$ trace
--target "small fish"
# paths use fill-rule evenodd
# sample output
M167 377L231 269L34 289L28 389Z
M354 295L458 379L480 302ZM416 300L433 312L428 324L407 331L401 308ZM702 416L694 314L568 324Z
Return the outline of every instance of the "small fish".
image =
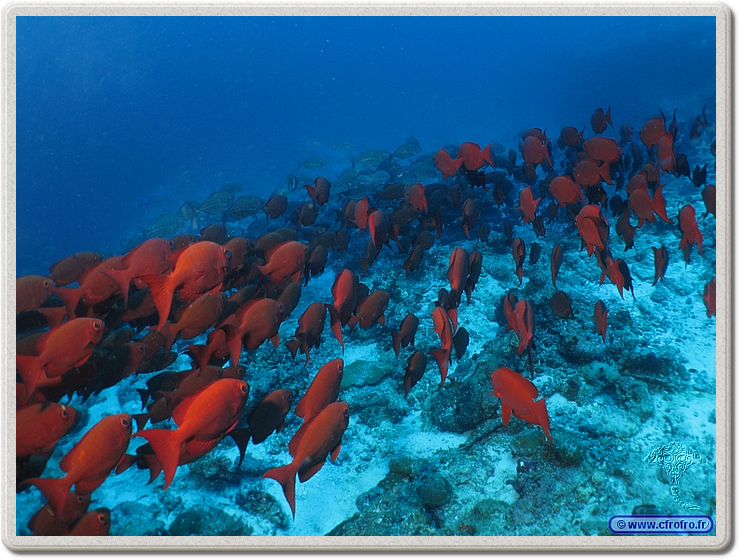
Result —
M44 402L32 404L17 410L16 415L16 458L25 457L33 454L46 453L52 450L59 439L65 435L74 427L79 415L74 408L57 403Z
M65 286L73 283L77 281L83 273L90 270L100 264L103 260L102 254L93 252L79 252L58 261L49 268L50 273L49 278L59 287Z
M153 237L162 238L170 237L176 234L183 226L183 221L181 217L175 214L168 213L159 217L154 223L149 230L139 227L139 228L146 240ZM219 213L217 217L221 217Z
M310 357L310 349L319 346L326 319L327 305L319 302L316 302L311 304L301 316L298 321L298 327L295 332L295 340L289 341L285 343L291 354L294 360L299 348L306 356L305 365L308 365Z
M392 333L393 346L396 357L399 357L400 348L404 348L409 345L413 345L416 333L419 323L419 319L414 314L409 313L402 322L398 332Z
M415 210L427 214L428 212L428 204L425 192L425 187L419 183L415 183L404 190L404 197L408 204Z
M557 289L556 281L557 275L562 264L563 254L563 247L558 244L553 246L550 260L551 264L551 274L553 286Z
M107 508L99 508L89 512L77 521L64 536L93 536L97 537L104 536L108 536L110 528L110 510Z
M582 187L595 186L599 184L603 180L612 185L609 168L609 164L605 163L601 164L595 160L588 158L577 163L574 169L574 175L577 183Z
M663 196L663 184L655 192L651 200L647 188L638 188L631 193L629 199L629 207L635 213L638 218L637 228L640 228L646 220L651 222L654 221L654 213L656 214L667 223L673 223L667 215L665 198Z
M456 359L461 359L465 352L468 346L469 342L469 332L464 327L460 327L457 331L453 337L453 345L455 349Z
M331 188L331 183L325 178L320 176L314 180L314 186L309 185L305 185L308 195L315 204L320 207L327 203L329 199Z
M46 277L35 275L28 275L16 279L16 314L35 309L44 304L51 296L55 287L54 281Z
M468 239L470 239L469 231L474 228L482 208L482 204L479 198L467 198L462 206L462 229Z
M459 305L461 297L465 287L469 273L469 267L470 257L467 251L461 247L457 247L452 252L450 256L447 277L450 283L449 301L451 307L456 309Z
M533 242L531 246L530 253L530 257L529 262L532 267L538 262L541 252L541 247L538 242Z
M631 291L634 299L633 281L627 263L622 259L618 259L614 262L608 257L607 262L608 276L611 282L617 286L620 295L623 299L623 289Z
M660 117L654 117L646 122L640 130L639 135L644 145L649 149L655 146L657 146L660 140L666 132L664 120Z
M595 134L599 134L603 133L606 129L608 124L613 127L610 106L609 107L605 114L602 108L596 109L592 115L590 121L591 126Z
M696 212L692 205L684 205L679 212L678 221L679 232L680 230L682 237L679 245L679 249L684 251L686 263L689 264L689 260L691 245L696 245L701 256L702 252L702 245L703 237L698 227L696 220Z
M587 156L597 161L601 161L610 164L618 161L621 154L621 150L614 139L602 137L595 137L588 140L584 143L584 148Z
M624 146L632 141L634 133L634 129L630 124L626 124L621 126L619 131L620 135L620 141L619 145Z
M465 291L467 299L467 303L470 304L472 293L474 290L480 277L482 270L482 254L477 250L470 252L468 268L468 276L465 285Z
M249 385L240 379L224 378L213 382L198 393L183 401L173 410L172 417L178 427L176 430L158 429L150 429L137 432L134 436L143 437L148 441L164 472L165 478L164 490L168 487L174 478L179 461L181 446L206 445L230 431L235 427L249 394Z
M407 397L410 391L421 379L425 371L427 364L427 356L420 350L416 350L408 359L404 375L404 397Z
M702 298L706 307L707 311L707 317L709 318L714 315L716 315L716 278L712 278L705 286Z
M287 208L288 202L287 198L283 195L278 193L275 193L266 201L263 209L266 215L266 220L269 225L269 218L276 219L284 214Z
M358 306L356 315L354 315L349 319L348 323L351 333L358 323L361 329L366 329L377 322L381 326L385 325L385 317L384 313L389 302L390 296L389 292L382 290L377 290L364 299Z
M272 478L280 483L295 518L295 477L298 473L301 482L305 482L320 470L326 461L326 457L329 453L332 461L336 461L341 448L342 437L348 425L349 417L349 408L346 402L338 402L327 405L316 417L311 423L297 445L293 461L289 464L282 467L271 469L264 473L263 478Z
M606 343L607 320L607 316L609 311L603 301L599 299L595 306L594 313L594 317L596 328L597 334L602 337L603 342Z
M516 331L520 336L520 343L518 349L519 355L530 348L533 342L533 336L535 327L532 306L525 298L517 302L514 311L517 327Z
M693 184L698 188L706 184L707 172L707 163L701 168L697 165L693 171L691 178Z
M580 187L576 184L570 176L564 175L555 178L550 185L550 193L555 199L560 206L565 206L577 203L579 200L585 204L586 202Z
M558 142L562 150L566 147L571 147L575 148L579 146L579 144L583 142L583 137L584 129L579 132L576 127L567 126L562 129Z
M310 170L318 169L326 166L328 163L327 161L319 157L311 157L299 163L298 167L303 167Z
M495 168L492 157L491 150L492 143L481 149L478 144L471 142L465 142L458 147L457 157L463 160L462 165L469 171L476 171L481 168L487 163Z
M514 260L516 269L515 271L519 281L520 286L523 278L523 265L525 257L526 251L524 241L518 236L512 243L512 253Z
M608 223L599 206L593 205L586 205L581 209L576 218L576 225L580 235L587 248L587 252L590 257L593 253L595 247L604 251L608 242L609 230Z
M374 150L369 150L363 153L354 160L354 163L360 163L367 167L374 167L392 158L392 154L385 150L376 149Z
M257 197L249 197L251 196L242 197L244 200L234 207L237 214L231 212L235 202L235 195L233 192L220 190L213 193L198 207L198 212L204 212L220 219L225 211L238 220L243 219L237 216L240 210L251 206L244 202L256 200Z
M655 276L653 286L655 286L659 280L663 279L667 269L668 263L668 253L664 244L661 248L651 247L654 253L655 261Z
M549 142L545 137L545 142L535 136L528 136L524 141L521 147L521 151L524 162L534 165L542 164L545 160L549 164L550 168L554 168L549 151Z
M273 248L270 252L265 265L255 265L263 278L269 278L270 285L276 285L281 283L289 278L294 282L299 281L303 273L305 268L308 250L307 245L297 241L288 241Z
M673 136L667 130L661 137L657 145L657 156L660 168L663 171L671 173L675 170L676 162L673 148L674 144Z
M80 441L63 457L59 464L60 469L67 474L62 478L32 478L25 481L36 486L43 494L57 517L62 515L70 491L73 485L78 495L90 494L102 484L124 455L131 436L131 417L127 414L118 414L105 417L87 431Z
M706 217L710 212L716 219L716 189L715 185L708 185L702 190L701 194L705 205L706 211L701 218Z
M575 318L572 308L570 299L564 291L557 291L550 299L550 305L551 309L556 316L564 319Z
M544 431L546 439L551 443L549 416L546 407L544 398L538 401L534 401L538 396L537 388L528 380L514 371L506 367L502 367L491 373L491 379L494 395L501 399L501 413L503 425L508 426L512 413L516 417L529 423L541 426Z
M447 312L441 307L438 306L433 309L432 315L435 333L440 337L441 347L429 352L435 359L440 370L441 378L440 388L444 385L447 375L448 367L451 362L451 352L453 345L453 340L452 329Z
M407 279L411 273L419 269L424 254L424 250L423 246L419 244L414 247L404 264L404 268L406 272Z

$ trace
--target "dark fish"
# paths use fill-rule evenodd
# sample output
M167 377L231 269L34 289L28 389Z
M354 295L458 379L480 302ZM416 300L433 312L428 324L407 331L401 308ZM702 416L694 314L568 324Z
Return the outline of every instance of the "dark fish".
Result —
M538 262L541 252L541 246L537 242L533 242L531 246L530 253L530 257L529 261L532 266Z
M655 278L653 284L654 287L660 279L664 278L664 275L667 269L668 263L669 262L667 249L664 244L661 248L651 247L654 252L655 262Z
M511 222L507 220L504 224L504 234L506 238L508 247L509 246L511 246L513 242L513 226Z
M690 178L691 172L687 157L685 154L679 153L675 153L675 175L678 177L685 176Z
M596 109L592 115L590 121L592 128L595 134L600 134L604 132L607 127L607 123L613 127L611 117L610 106L605 114L602 108Z
M557 291L550 299L550 305L551 309L555 315L561 318L574 318L570 298L562 291Z
M414 344L415 335L419 324L419 319L413 314L411 313L406 316L402 322L398 332L392 333L393 346L396 357L398 357L401 348Z
M701 192L703 200L705 204L706 210L705 214L701 217L705 217L711 213L716 219L716 187L713 185L707 185Z
M541 215L536 215L533 222L533 227L536 237L545 237L545 229L544 220Z
M624 201L618 194L616 194L610 198L609 202L609 206L611 210L614 217L620 216L625 210Z
M478 281L482 270L482 254L477 250L470 252L468 270L468 275L465 286L465 290L467 298L467 303L470 304L472 292L473 292Z
M693 184L698 188L706 184L707 170L707 163L701 168L697 165L694 169L691 178Z
M453 338L453 345L455 349L456 358L459 360L464 354L466 350L469 343L469 333L464 327L460 327L457 331Z
M422 245L417 245L411 252L409 258L405 261L404 266L405 271L406 269L406 276L408 277L412 271L413 272L418 269L421 263L423 257L424 251Z
M478 236L480 240L484 242L484 243L488 241L488 238L490 234L490 226L486 221L480 224L478 231Z
M523 271L522 267L524 262L526 251L525 245L523 240L518 236L512 243L512 254L515 262L516 270L516 274L519 280L519 284L521 285L523 276Z
M634 128L628 124L626 124L621 126L619 131L620 135L620 146L623 146L632 141L634 132Z
M557 243L552 249L551 258L551 273L553 286L557 289L556 282L557 275L562 263L563 255L563 247Z
M404 396L407 397L410 389L414 387L422 377L427 365L427 356L421 351L417 349L408 359L407 366L404 377Z

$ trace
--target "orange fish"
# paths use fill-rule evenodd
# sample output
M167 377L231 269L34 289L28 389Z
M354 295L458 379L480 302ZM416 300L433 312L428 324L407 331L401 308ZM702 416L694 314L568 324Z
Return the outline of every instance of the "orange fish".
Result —
M590 121L593 130L595 134L600 134L604 132L607 127L607 123L613 127L611 115L610 106L605 114L602 108L596 109L592 115Z
M99 508L86 514L74 524L64 536L108 536L110 528L110 510L107 508Z
M478 144L471 142L465 142L458 147L457 156L463 160L462 164L467 171L475 171L481 168L487 163L495 168L491 153L492 142L482 150Z
M602 137L595 137L588 140L584 143L584 148L587 155L594 160L601 161L610 164L618 161L621 154L621 150L614 139Z
M186 306L176 323L167 323L157 331L164 337L164 352L168 354L176 338L180 335L183 340L189 340L202 334L216 323L224 307L226 300L226 295L222 292L215 294L207 292Z
M546 160L552 169L553 165L549 152L549 141L544 142L539 138L535 136L528 136L524 141L521 147L521 151L524 162L534 165L541 164Z
M53 290L62 300L67 310L68 318L75 318L78 303L82 302L88 308L104 301L120 291L116 283L105 273L110 269L124 269L123 256L116 256L107 259L95 267L84 272L78 279L79 287L75 288L63 288L58 287Z
M149 429L138 432L134 435L142 437L149 442L164 472L165 478L164 490L168 487L173 480L178 464L182 446L188 443L193 454L193 448L199 445L206 447L210 445L214 439L220 438L235 427L249 394L249 385L240 379L225 378L215 381L196 394L185 399L173 410L172 417L178 428L174 430L160 429Z
M47 301L52 295L55 284L51 279L36 275L30 275L17 278L16 283L16 314L35 309L39 307Z
M392 333L393 346L396 357L398 357L401 347L405 348L406 346L414 344L415 336L419 323L419 319L413 313L409 313L402 322L398 332Z
M525 298L517 302L514 310L517 327L516 331L520 338L520 343L518 349L518 354L521 355L525 350L529 349L533 341L533 335L535 326L533 317L533 313L531 305Z
M284 305L275 300L266 298L257 300L250 300L218 328L226 332L226 343L228 348L232 366L237 366L242 347L248 351L255 350L269 338L276 349L279 343L279 327L284 317L285 309Z
M49 269L50 273L49 278L58 286L64 286L76 282L83 273L91 269L99 264L103 261L102 254L91 252L78 252L63 259L52 265Z
M609 231L608 223L601 210L598 205L586 205L581 209L576 218L576 225L580 235L587 248L587 252L590 257L593 254L594 248L605 250L608 243Z
M630 195L635 191L643 188L647 191L648 187L647 172L641 172L634 175L630 180L627 185L627 194Z
M606 343L607 320L607 316L609 311L603 301L599 300L595 305L594 314L594 319L595 321L597 334L601 336L604 343Z
M666 132L665 124L662 118L658 116L647 121L643 126L639 133L639 135L643 143L648 149L659 144L660 140Z
M104 323L100 319L82 318L77 318L64 323L44 334L38 341L36 346L39 351L39 356L30 356L16 355L16 366L26 388L28 397L33 394L38 383L42 376L50 378L60 376L69 370L80 366L86 362L102 338L104 330Z
M460 302L461 296L465 288L469 270L469 255L465 249L458 247L453 250L450 257L447 277L450 283L449 306L456 309Z
M295 518L295 477L298 473L301 483L306 481L319 471L326 461L326 456L330 454L332 462L336 461L341 448L342 437L348 425L349 417L349 409L346 402L336 402L328 405L317 415L303 435L298 443L293 461L288 465L268 470L264 473L263 478L272 478L281 484L286 498Z
M351 316L355 311L358 303L359 279L355 273L345 268L336 277L331 290L333 298L333 303L329 308L331 319L331 327L344 352L343 340L340 327L346 325Z
M544 398L538 401L534 401L538 396L538 390L531 382L516 372L506 367L502 367L491 373L491 379L494 395L501 399L501 413L503 425L508 426L512 413L515 417L543 428L546 438L551 443L549 416L546 407Z
M33 454L48 453L53 449L57 441L71 430L74 426L78 417L75 409L58 403L46 402L33 404L16 411L16 457L25 457Z
M638 218L637 228L642 226L646 220L652 222L654 221L654 212L660 217L669 224L673 222L668 218L666 208L666 201L662 194L663 184L655 192L651 200L647 188L640 188L633 191L629 198L629 207L635 213Z
M67 474L62 478L34 478L24 481L36 486L45 496L55 514L61 516L70 491L73 485L78 495L90 494L101 485L125 454L131 435L131 417L127 414L118 414L105 417L87 431L80 441L64 456L59 465L60 469Z
M368 217L368 225L373 243L378 251L381 249L383 245L388 243L389 238L388 223L384 213L380 210L374 210Z
M665 172L674 172L676 165L676 161L673 149L673 137L670 132L665 132L661 137L657 145L658 146L657 151L658 162L661 170Z
M404 198L414 210L428 214L428 205L425 193L425 187L420 183L415 183L404 190Z
M716 315L716 278L712 278L705 286L703 296L702 298L705 304L707 311L707 317L709 318L714 315Z
M465 159L462 158L452 159L449 153L446 149L442 148L435 153L434 158L434 162L438 170L442 173L443 179L450 177L454 177Z
M359 229L358 233L363 231L367 228L368 220L369 201L368 201L367 197L363 197L358 201L354 207L354 221Z
M50 505L47 503L40 509L36 512L27 525L32 532L34 536L60 536L68 531L70 526L84 515L89 506L90 500L90 495L77 495L73 489L69 493L61 516L55 515Z
M634 293L632 279L627 263L621 259L614 261L609 257L607 257L607 274L611 282L616 285L622 298L623 298L623 289L626 289L632 292L633 298L635 298Z
M588 158L577 163L574 169L574 175L578 184L583 187L595 186L600 184L601 180L605 180L608 184L612 184L610 176L609 167L608 163L599 164L596 160Z
M569 176L565 175L554 178L550 185L550 193L556 200L560 206L565 206L577 203L579 199L585 204L586 202L580 187L574 183L573 179Z
M516 274L519 280L519 284L521 285L523 276L523 263L525 259L526 250L525 249L525 245L523 241L519 236L512 242L512 254L515 262L516 268Z
M270 284L274 286L283 282L289 278L294 282L299 281L304 270L308 251L308 245L297 241L288 241L275 247L266 255L268 260L264 266L256 265L261 275L266 278L269 277Z
M652 247L653 252L654 250L655 264L655 276L653 286L655 286L659 280L663 278L668 266L668 253L666 248L664 245L660 247L662 248Z
M173 271L169 275L151 274L144 274L141 278L148 284L159 315L158 329L163 327L169 317L173 296L177 290L180 301L193 301L206 292L219 293L224 278L230 267L231 254L228 249L210 241L200 241L183 249L178 258Z
M679 245L679 249L683 249L685 256L686 263L689 264L689 258L691 245L697 245L700 256L702 253L702 245L703 237L698 227L696 220L696 212L692 205L684 205L679 212L679 230L682 234L682 238Z
M516 209L520 210L522 217L524 226L525 225L535 220L535 213L538 205L541 199L539 198L535 200L530 187L529 186L525 186L520 193L519 200L519 205Z
M440 370L441 376L440 388L443 386L446 379L449 363L451 363L451 353L453 342L452 330L449 317L446 311L441 307L435 307L432 314L435 333L440 337L441 344L441 348L429 352L435 359Z

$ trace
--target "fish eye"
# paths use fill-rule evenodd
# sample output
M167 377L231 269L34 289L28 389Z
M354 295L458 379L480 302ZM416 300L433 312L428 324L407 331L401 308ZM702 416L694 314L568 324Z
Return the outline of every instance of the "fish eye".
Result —
M81 495L77 495L76 498L77 503L79 504L83 504L85 500L85 496Z
M69 418L69 413L68 409L64 406L62 405L61 411L61 415L64 420L70 419Z
M170 240L167 243L171 251L175 251L176 250L176 246L174 242Z
M106 524L107 522L107 517L105 514L101 513L99 514L98 515L98 520L100 524Z
M241 393L246 395L248 390L248 387L246 383L241 383L240 385L240 389Z
M231 259L232 257L232 252L228 249L224 249L224 254L227 259Z
M101 325L99 321L94 321L93 326L96 331L100 331L101 329Z
M49 288L50 286L50 282L49 280L45 280L43 283L43 287L45 288Z
M122 426L125 428L131 427L130 426L130 422L127 417L122 417L120 421Z
M222 368L218 368L216 373L216 377L220 378L223 377L223 370Z
M143 344L138 344L140 345L137 345L138 352L141 354L144 354L145 349Z

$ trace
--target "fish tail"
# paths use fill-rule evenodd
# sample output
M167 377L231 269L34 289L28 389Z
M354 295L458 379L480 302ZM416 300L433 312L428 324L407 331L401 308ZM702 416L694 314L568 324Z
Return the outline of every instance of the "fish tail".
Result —
M131 415L131 416L135 422L137 427L137 431L141 430L145 427L147 422L150 418L150 413L142 413L140 414L135 414Z
M395 353L396 359L399 355L400 351L401 337L401 333L399 332L395 332L393 333L392 334L393 344L393 348Z
M71 488L71 482L68 477L62 478L32 478L23 482L35 485L42 493L46 499L57 517L58 518L62 517L66 500Z
M300 341L297 339L293 340L292 340L285 342L286 347L287 347L290 352L293 359L295 359L298 350L301 345Z
M135 390L139 393L142 401L142 410L145 408L149 398L149 390L147 389L143 389L139 388Z
M61 298L67 311L68 320L76 318L75 311L81 297L81 291L77 288L69 288L59 287L52 290L52 291Z
M613 184L610 174L610 166L609 162L605 162L600 166L598 167L598 171L601 178L609 184Z
M170 350L176 339L179 332L176 324L171 323L167 322L156 331L163 337L164 343L164 350L165 356L169 354Z
M162 468L155 456L151 455L144 455L144 461L147 467L150 471L150 478L147 484L152 483L157 477L162 470Z
M149 287L156 308L159 316L159 322L157 326L157 330L161 329L167 321L171 307L172 301L174 294L174 290L168 281L169 276L157 274L147 274L140 277Z
M296 471L291 464L269 470L263 474L263 478L272 478L281 484L285 496L291 508L294 520L295 518L295 479Z
M113 269L107 269L102 271L107 276L116 283L123 297L124 303L124 309L127 309L127 305L131 278L128 273L128 269L123 270Z
M448 370L448 366L450 359L450 350L441 348L431 351L430 353L435 359L440 370L441 378L440 388L443 386L446 380Z
M16 367L26 388L26 395L30 397L35 392L37 384L43 373L43 366L39 357L31 356L16 355Z
M662 192L663 190L663 185L660 185L656 190L653 197L651 205L652 209L661 219L667 223L674 223L667 215L666 202Z
M167 488L173 480L179 461L181 442L176 431L161 429L150 429L135 433L135 435L146 439L150 445L165 474L165 482L163 489Z
M116 466L115 471L116 474L119 474L125 471L136 463L137 459L136 455L128 454L124 454L120 461Z
M359 321L360 321L360 317L358 315L354 315L349 319L348 323L347 323L350 329L350 334L353 332L354 328Z
M203 369L208 363L212 354L208 346L204 345L191 345L186 348L186 350L197 364L199 369Z
M329 311L330 315L330 319L331 329L335 337L340 344L344 354L344 348L343 337L341 331L341 324L339 312L333 304L326 304L326 307Z
M495 167L491 154L492 143L488 143L490 144L488 145L481 150L481 157L493 167L495 168Z

